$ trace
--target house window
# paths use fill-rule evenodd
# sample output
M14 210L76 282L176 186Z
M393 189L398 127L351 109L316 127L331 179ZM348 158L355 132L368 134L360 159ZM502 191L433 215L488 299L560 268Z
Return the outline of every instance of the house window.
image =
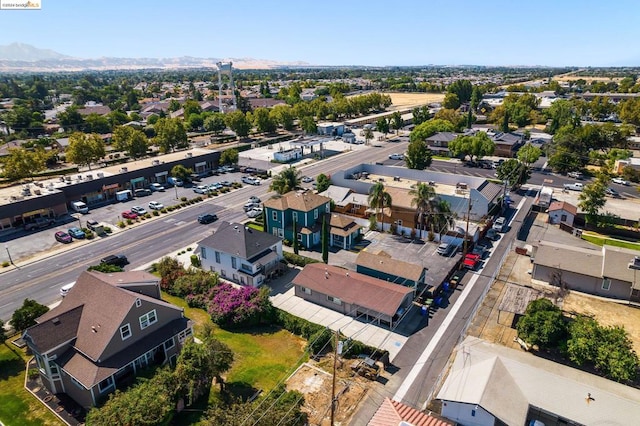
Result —
M172 336L172 338L164 342L164 347L165 351L170 349L174 347L175 345L174 339Z
M317 221L318 217L318 209L314 209L314 219L316 219Z
M298 213L294 211L293 213L292 211L292 214L293 220L297 222L298 218Z
M471 416L474 417L476 416L476 411L477 410L473 409L471 411Z
M205 247L201 247L201 257L202 259L206 259L206 249Z
M326 213L330 213L330 203L327 203L325 207Z
M273 221L277 221L278 220L277 215L277 211L272 211L272 219Z
M131 337L132 334L129 322L120 328L121 337L123 341L130 337Z
M297 240L300 242L302 242L302 235L301 233L297 233Z
M602 289L607 291L610 290L611 283L611 279L607 278L603 278L602 285Z
M311 289L305 287L301 287L301 291L305 293L306 294L307 294L311 295L312 293Z
M157 322L157 319L156 310L153 310L142 316L139 318L140 326L141 330L146 328L151 325Z
M342 303L340 299L336 297L331 296L327 296L327 300L331 302L332 302L337 305L341 305Z
M175 367L177 359L177 354L173 354L169 359L169 362L171 366Z
M141 307L142 302L141 301L138 297L135 302L135 306L138 308Z
M220 263L220 252L216 251L215 252L215 259L216 263Z
M178 334L178 341L182 344L185 340L186 338L192 334L192 330L189 328L185 330L184 330Z
M55 378L55 376L59 376L59 372L57 364L54 361L50 360L49 363L49 369L53 378Z
M231 258L232 264L232 268L237 269L237 261L235 257L233 257Z
M403 224L402 220L397 220L393 222L397 225L395 226L401 227Z
M283 238L284 236L284 232L282 228L278 229L278 236L279 238Z
M567 216L566 214L562 214L561 216L561 220L562 222L566 222L567 220Z
M104 380L98 384L98 388L100 393L103 393L113 388L115 383L113 377L108 377L108 378Z

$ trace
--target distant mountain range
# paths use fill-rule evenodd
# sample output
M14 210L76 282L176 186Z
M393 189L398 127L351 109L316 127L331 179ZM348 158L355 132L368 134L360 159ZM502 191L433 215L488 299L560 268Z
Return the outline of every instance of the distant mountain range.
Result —
M188 56L176 58L122 58L106 57L90 59L75 58L47 49L41 49L24 43L13 43L9 45L0 45L0 72L47 72L97 70L117 70L194 68L215 67L216 62L225 61L232 61L235 69L265 69L286 66L309 66L307 62L282 62L250 58L197 58Z

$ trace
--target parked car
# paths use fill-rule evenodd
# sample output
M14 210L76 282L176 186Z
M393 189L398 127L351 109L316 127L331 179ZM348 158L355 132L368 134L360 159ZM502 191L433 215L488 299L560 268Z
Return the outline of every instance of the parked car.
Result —
M179 186L183 186L184 184L184 183L180 178L174 177L169 177L167 180L167 181L170 185Z
M243 210L246 212L254 208L258 208L261 206L257 203L256 203L249 201L243 206Z
M218 220L218 218L216 214L210 214L209 213L205 214L199 215L197 219L200 224L208 224Z
M28 231L30 230L37 229L45 228L52 225L55 221L52 219L43 217L39 217L39 218L34 219L34 221L25 223L24 225L24 229Z
M224 180L226 181L221 181L220 184L226 187L231 187L232 185L233 184L229 181Z
M152 183L149 187L150 190L153 191L163 191L166 189L161 184L157 183Z
M248 176L243 176L242 178L242 182L245 183L253 185L260 185L261 183L260 179L256 177Z
M54 235L56 240L59 242L64 243L71 243L73 240L71 236L65 232L61 231L57 231Z
M262 208L258 207L254 207L246 212L247 216L250 218L255 218L261 215L262 215L263 211Z
M480 257L478 254L472 253L468 253L465 257L463 261L463 266L468 269L475 270L478 266L480 262Z
M223 185L219 183L212 183L207 186L209 192L210 191L217 191L224 187L223 186Z
M505 225L506 221L505 217L498 217L493 224L492 229L493 229L498 232L503 232Z
M448 256L452 255L457 247L455 244L451 243L442 243L438 246L437 253L443 256Z
M139 216L137 214L131 211L125 211L122 213L122 217L126 219L135 219Z
M126 256L122 254L119 254L115 255L111 255L104 257L106 258L101 259L101 263L110 265L114 265L118 266L123 267L129 263L129 262Z
M226 165L222 167L226 172L233 172L235 171L235 167L228 165Z
M93 231L95 231L98 226L99 226L99 222L91 219L86 221L87 228Z
M494 229L492 228L488 230L486 234L486 238L492 241L496 241L500 238L500 234Z
M404 159L404 155L402 154L394 153L389 155L389 159L396 160L402 160Z
M301 179L302 182L304 183L308 183L313 182L314 179L308 176L303 176Z
M610 187L609 187L605 189L605 194L614 198L620 198L620 193L614 189Z
M151 201L148 205L150 209L155 210L160 210L164 208L164 206L162 203L155 201Z
M251 196L248 201L253 203L257 203L256 204L261 202L261 199L259 197L255 196Z
M64 285L60 289L60 295L63 297L65 297L73 286L75 285L75 282Z
M612 182L616 183L617 184L628 186L630 185L630 182L621 178L617 177L613 177L615 178L612 178Z
M131 206L131 211L139 216L141 216L147 214L147 210L142 207L138 206L133 206L132 208Z
M67 230L69 235L75 239L84 239L86 236L85 232L81 229L77 227L72 227Z
M152 191L149 189L137 189L134 191L134 195L135 197L148 196L152 194Z
M208 189L208 186L202 185L197 185L197 186L193 188L194 193L203 194L207 193Z

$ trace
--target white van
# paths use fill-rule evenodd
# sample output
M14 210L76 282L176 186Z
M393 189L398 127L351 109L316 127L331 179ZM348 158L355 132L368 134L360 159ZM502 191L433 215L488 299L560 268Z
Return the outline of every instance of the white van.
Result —
M61 287L60 290L60 295L63 297L65 297L73 286L75 285L75 282L72 282Z
M72 210L83 214L87 214L89 211L88 207L84 202L80 201L75 201L70 204Z

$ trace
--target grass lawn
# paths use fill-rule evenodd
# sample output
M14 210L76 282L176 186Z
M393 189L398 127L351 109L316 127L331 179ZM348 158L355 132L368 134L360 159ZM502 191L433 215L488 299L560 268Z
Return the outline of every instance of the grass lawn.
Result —
M640 244L617 239L613 239L602 236L597 235L590 233L582 233L582 239L602 247L605 244L612 246L625 248L635 250L640 250Z
M24 388L25 366L28 358L23 351L17 348L9 347L10 344L8 340L5 344L0 344L0 420L7 426L14 425L18 426L28 425L62 425L64 424Z
M279 327L264 327L241 331L226 331L214 325L215 330L214 335L233 350L235 359L233 366L226 376L226 384L244 396L248 392L259 389L269 391L306 359L303 355L307 341ZM211 323L210 317L204 310L189 308L184 300L163 293L163 300L185 309L185 316L194 321L195 334L198 335L205 323Z

